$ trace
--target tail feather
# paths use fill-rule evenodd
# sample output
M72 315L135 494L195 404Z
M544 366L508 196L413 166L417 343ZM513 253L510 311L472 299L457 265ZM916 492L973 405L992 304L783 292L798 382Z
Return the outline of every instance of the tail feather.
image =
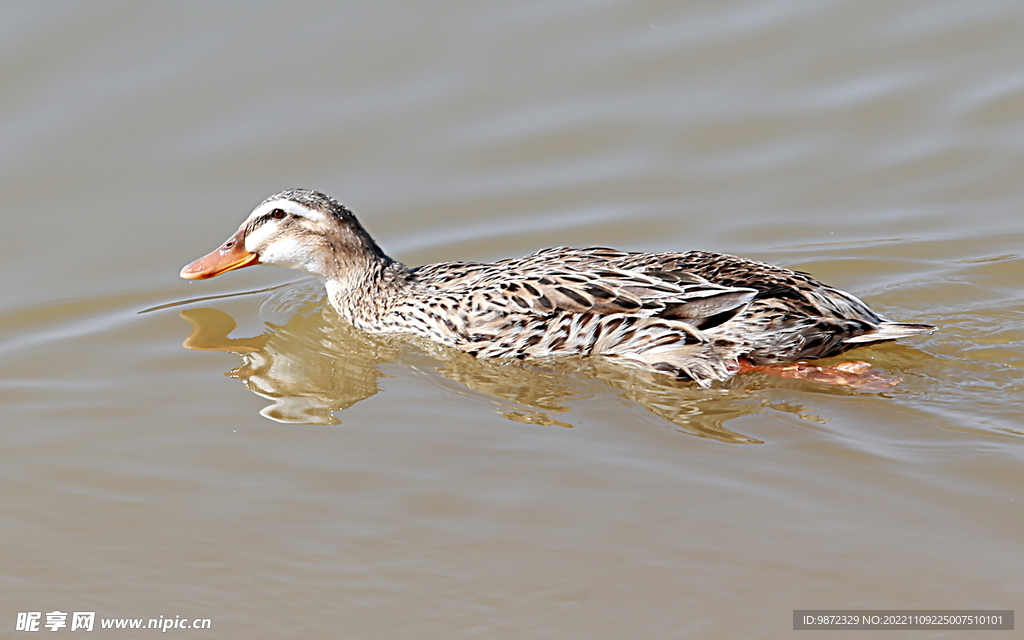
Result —
M844 340L846 344L866 343L893 340L914 335L933 333L937 328L928 324L903 323L883 321L879 326L863 334Z

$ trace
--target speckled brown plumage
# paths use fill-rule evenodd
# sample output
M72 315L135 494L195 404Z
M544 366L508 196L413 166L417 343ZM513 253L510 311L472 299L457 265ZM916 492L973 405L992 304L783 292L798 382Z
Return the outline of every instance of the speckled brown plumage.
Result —
M400 332L418 335L481 357L538 358L567 354L596 355L618 358L705 386L736 373L740 357L758 364L833 356L863 343L884 341L935 330L927 325L889 322L853 295L824 285L803 273L728 255L694 251L682 253L629 253L606 248L549 248L525 257L489 263L451 262L408 268L386 256L347 209L324 194L305 190L290 190L274 195L258 207L231 241L219 250L183 269L183 277L204 278L256 262L285 265L312 273L324 279L331 304L358 328L372 332Z

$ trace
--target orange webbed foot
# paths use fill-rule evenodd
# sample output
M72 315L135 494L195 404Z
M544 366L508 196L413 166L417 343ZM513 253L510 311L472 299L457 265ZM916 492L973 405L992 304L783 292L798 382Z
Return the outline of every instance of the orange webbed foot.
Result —
M758 371L782 377L805 380L822 384L844 386L863 391L878 392L887 390L901 383L903 378L888 375L872 367L869 363L862 361L849 361L830 366L818 366L803 362L756 365L740 359L740 372Z

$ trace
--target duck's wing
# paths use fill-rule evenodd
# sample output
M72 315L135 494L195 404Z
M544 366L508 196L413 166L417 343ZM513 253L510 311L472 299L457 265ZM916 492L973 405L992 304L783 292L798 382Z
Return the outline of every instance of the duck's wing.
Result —
M770 301L774 309L783 311L793 317L851 319L877 325L885 320L860 299L849 293L821 283L807 273L730 255L696 251L683 253L628 254L617 260L616 266L645 273L658 270L685 271L721 285L757 289L757 301Z
M507 274L498 281L473 293L473 304L475 308L500 307L512 312L545 315L561 312L607 315L616 314L684 321L698 327L722 323L743 309L758 292L752 288L726 286L714 284L701 277L683 271L649 273L599 266L572 269L559 266L545 269L531 269L529 273L515 272Z

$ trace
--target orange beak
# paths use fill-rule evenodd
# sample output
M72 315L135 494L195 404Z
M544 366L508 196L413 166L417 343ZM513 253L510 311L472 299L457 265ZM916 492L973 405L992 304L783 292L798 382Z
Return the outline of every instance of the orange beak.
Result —
M243 227L219 248L184 267L180 273L181 278L193 280L199 280L211 278L226 272L257 264L260 264L259 257L245 249L245 231Z

